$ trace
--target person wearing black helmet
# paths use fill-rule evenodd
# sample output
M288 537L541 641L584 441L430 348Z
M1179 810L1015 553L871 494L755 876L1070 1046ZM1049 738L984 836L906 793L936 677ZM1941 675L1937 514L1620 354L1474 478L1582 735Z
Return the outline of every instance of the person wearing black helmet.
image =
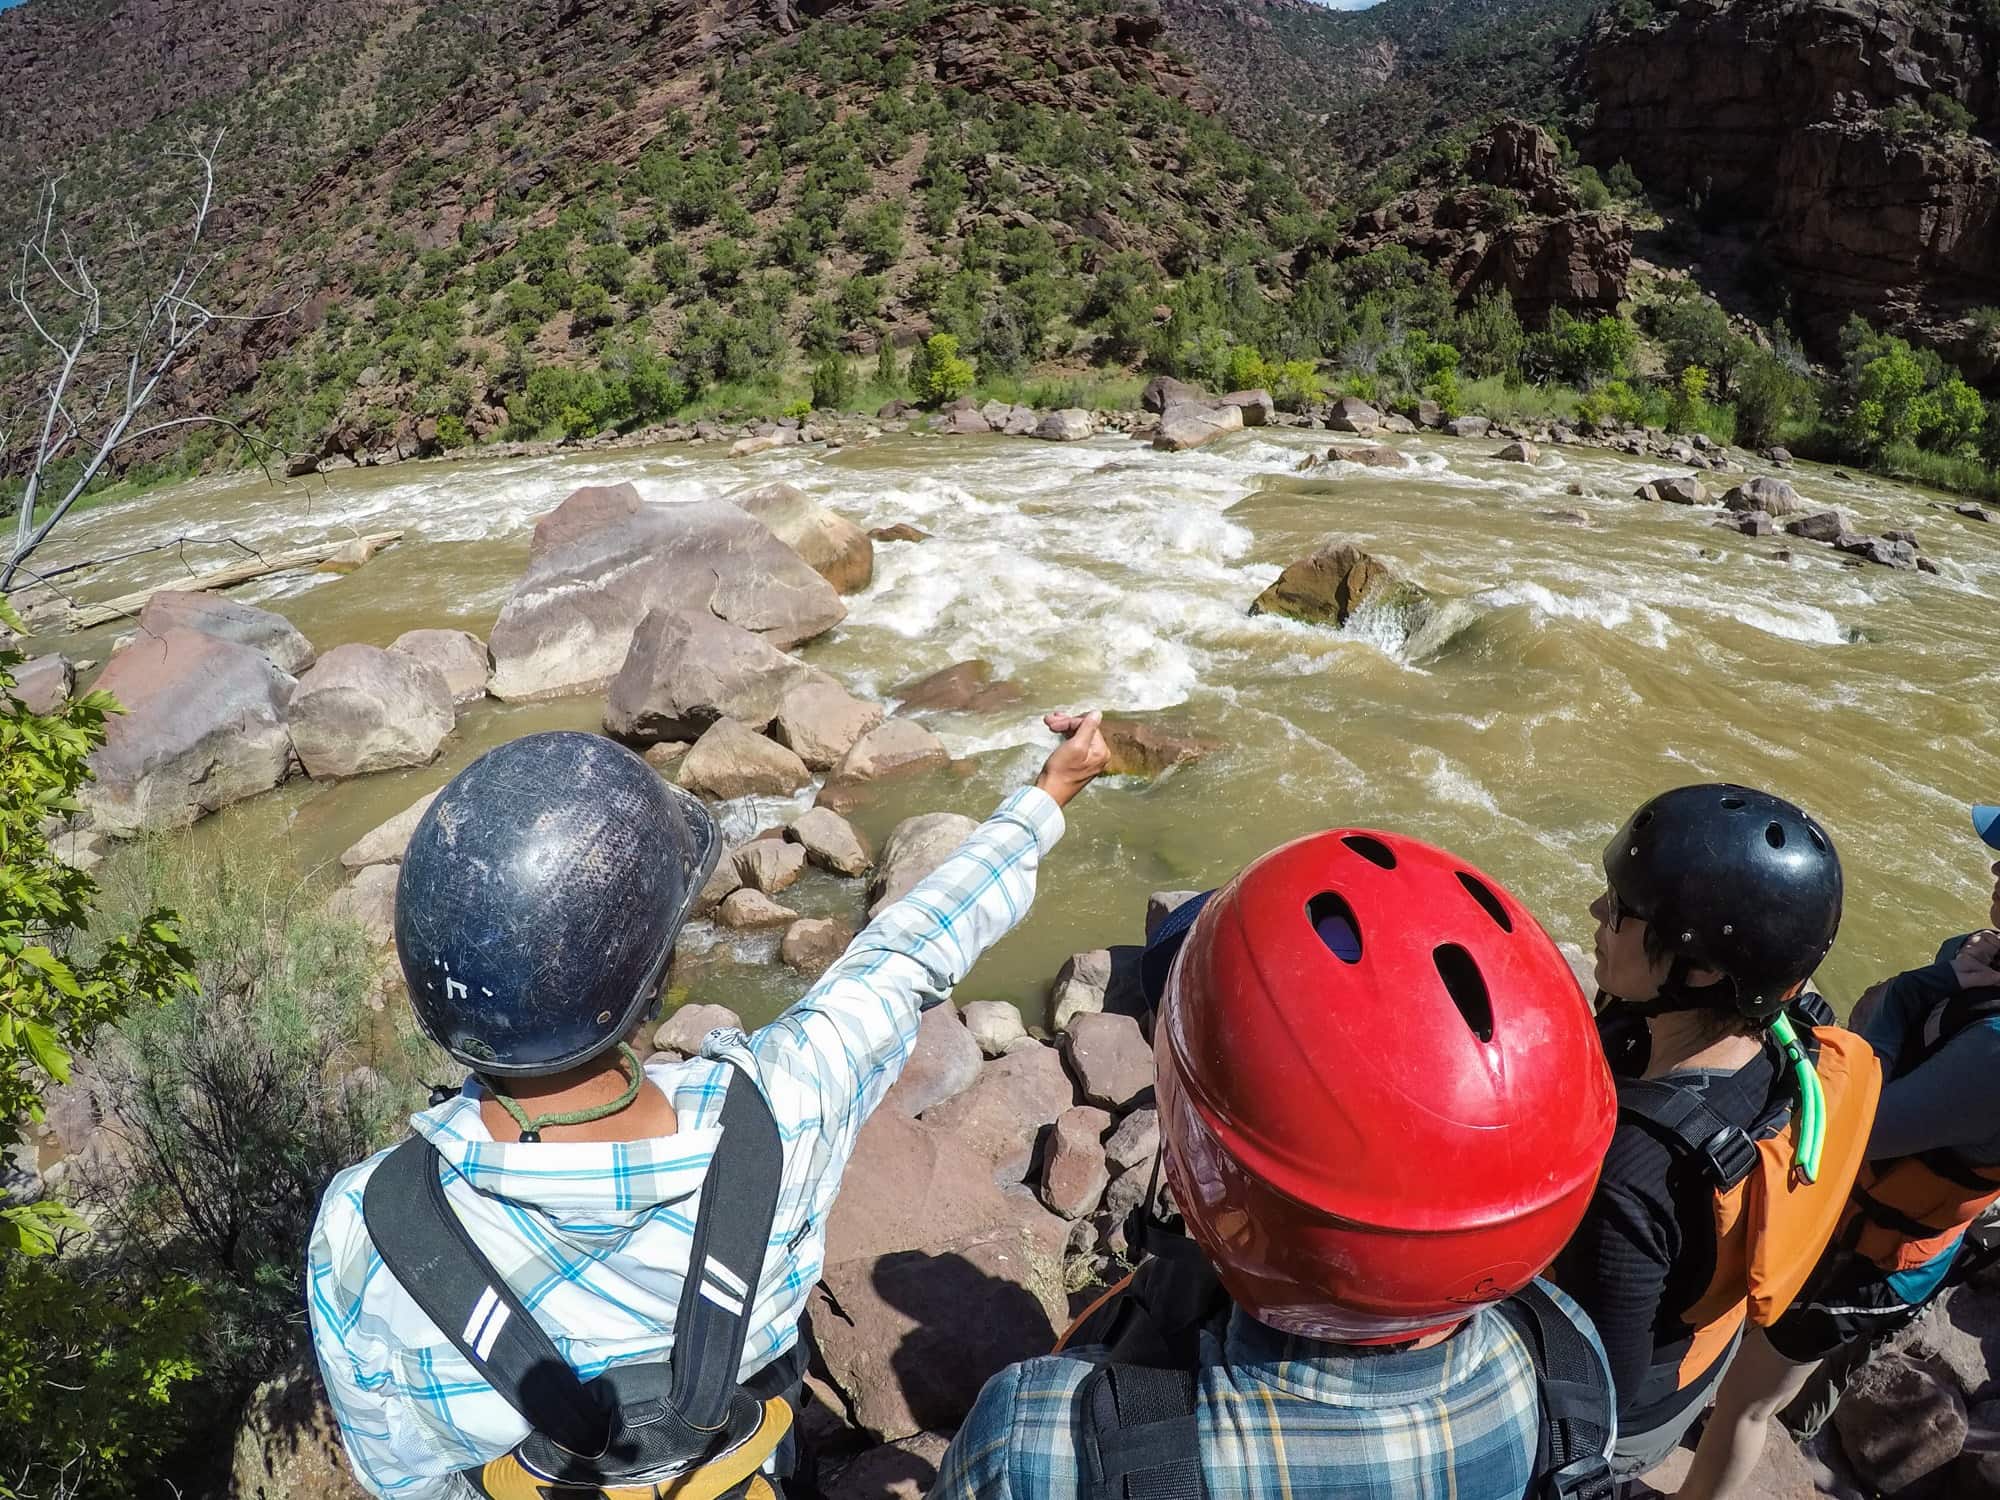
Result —
M1715 1296L1720 1284L1742 1280L1742 1244L1724 1242L1717 1229L1718 1177L1690 1159L1676 1132L1643 1115L1641 1096L1664 1101L1685 1120L1699 1119L1704 1139L1752 1135L1791 1099L1791 1079L1768 1035L1832 946L1842 909L1840 862L1825 829L1788 801L1744 787L1702 784L1666 792L1638 809L1604 850L1605 890L1592 904L1601 1031L1620 1090L1620 1118L1591 1207L1552 1271L1553 1279L1585 1309L1601 1333L1619 1395L1617 1473L1639 1475L1666 1458L1704 1407L1741 1338L1742 1296Z
M471 1074L461 1089L413 1118L411 1138L339 1175L325 1193L308 1252L308 1309L319 1366L352 1468L369 1493L421 1500L463 1495L656 1494L661 1483L724 1500L772 1500L789 1455L790 1402L802 1369L798 1317L822 1266L826 1218L859 1129L908 1061L921 1018L1030 907L1039 863L1063 833L1063 806L1107 765L1096 714L1045 720L1062 737L1033 786L1018 790L929 877L878 916L793 1008L753 1035L714 1031L695 1058L641 1064L623 1039L651 1014L683 923L720 855L720 832L706 808L613 741L582 733L535 734L489 751L452 779L419 821L400 869L395 920L398 955L421 1029Z
M2000 1038L2000 865L1995 863L1985 927L1945 940L1932 962L1870 988L1856 1007L1851 1021L1879 1056L1885 1080L1860 1171L1844 1218L1793 1306L1767 1329L1751 1331L1722 1385L1680 1495L1683 1500L1728 1500L1755 1470L1774 1414L1801 1440L1814 1435L1831 1415L1855 1372L1887 1341L1912 1323L1948 1284L1973 1222L2000 1198ZM2000 851L2000 808L1974 806L1973 828L1991 850Z

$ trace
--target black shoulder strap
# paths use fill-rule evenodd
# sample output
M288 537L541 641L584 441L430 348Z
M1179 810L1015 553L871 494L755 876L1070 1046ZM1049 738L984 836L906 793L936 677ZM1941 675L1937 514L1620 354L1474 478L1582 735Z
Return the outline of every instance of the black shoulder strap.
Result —
M1540 1426L1532 1500L1610 1500L1616 1490L1605 1454L1615 1423L1615 1397L1605 1365L1573 1319L1539 1284L1531 1283L1495 1308L1526 1344L1535 1365L1540 1392Z
M1974 1025L2000 1016L2000 987L1982 987L1959 992L1933 1009L1927 1017L1918 1037L1918 1044L1898 1066L1899 1075L1912 1071L1932 1058L1957 1036Z
M1079 1393L1089 1500L1206 1500L1197 1412L1201 1331L1228 1311L1228 1297L1196 1245L1181 1235L1157 1235L1154 1254L1138 1269L1129 1286L1078 1332L1080 1344L1101 1343L1100 1366L1087 1377Z
M486 1259L450 1205L440 1175L441 1159L428 1141L414 1135L393 1150L371 1177L364 1191L363 1214L370 1240L395 1279L484 1379L536 1430L575 1455L598 1457L609 1441L617 1413L592 1383L585 1385L517 1296ZM720 1428L734 1390L782 1174L782 1147L770 1108L748 1072L734 1070L722 1113L722 1142L707 1172L670 1358L674 1405L696 1427ZM726 1180L728 1192L711 1191Z
M1756 1163L1756 1144L1747 1131L1716 1113L1697 1090L1656 1079L1618 1079L1616 1085L1620 1112L1632 1115L1655 1127L1677 1151L1701 1163L1718 1189L1729 1189L1746 1178Z

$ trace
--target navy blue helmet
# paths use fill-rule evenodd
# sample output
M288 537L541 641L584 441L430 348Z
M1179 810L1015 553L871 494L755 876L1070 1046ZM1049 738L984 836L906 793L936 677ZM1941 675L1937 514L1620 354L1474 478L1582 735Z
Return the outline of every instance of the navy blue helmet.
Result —
M397 948L417 1019L430 1039L476 1072L499 1076L545 1076L583 1064L614 1046L653 1004L689 908L716 866L721 842L717 824L700 800L669 784L634 753L598 735L566 731L531 735L490 750L464 769L442 790L417 826L401 866L394 917Z

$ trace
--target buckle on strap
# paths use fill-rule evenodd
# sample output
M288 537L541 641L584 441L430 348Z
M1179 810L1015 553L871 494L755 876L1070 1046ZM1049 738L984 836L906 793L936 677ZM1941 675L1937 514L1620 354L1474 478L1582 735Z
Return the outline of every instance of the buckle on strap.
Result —
M1547 1477L1543 1493L1564 1500L1614 1500L1616 1484L1607 1461L1600 1452L1581 1457L1552 1471Z
M1754 1168L1757 1160L1758 1148L1747 1132L1732 1123L1718 1130L1701 1144L1700 1155L1720 1188L1727 1189L1744 1180Z

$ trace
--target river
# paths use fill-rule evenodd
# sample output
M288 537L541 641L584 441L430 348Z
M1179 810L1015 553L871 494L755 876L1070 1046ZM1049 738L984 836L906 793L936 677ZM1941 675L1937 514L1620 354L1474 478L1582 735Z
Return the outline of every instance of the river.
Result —
M1940 938L1980 922L1990 881L1965 817L1969 799L2000 799L2000 528L1956 517L1942 498L1810 467L1791 476L1808 499L1841 506L1868 530L1912 525L1942 576L1857 567L1810 543L1746 539L1710 526L1712 512L1637 501L1632 490L1674 467L1588 450L1550 449L1534 469L1489 458L1497 443L1398 438L1415 469L1294 471L1329 435L1262 428L1177 456L1116 435L1073 444L895 435L842 449L795 448L738 460L689 446L357 470L286 487L233 475L156 491L76 517L46 561L109 554L176 535L235 536L262 549L403 526L405 539L354 574L274 577L232 595L285 613L322 651L347 640L383 644L415 626L460 626L484 637L525 564L532 521L578 485L628 480L660 504L786 479L867 528L911 521L932 539L878 546L875 581L838 629L801 653L866 697L963 658L982 657L1026 687L1029 704L1166 712L1226 747L1153 783L1107 782L1074 805L1071 836L1048 863L1036 909L959 990L959 999L1010 998L1037 1019L1048 979L1070 951L1137 939L1148 891L1215 884L1272 843L1330 824L1390 827L1450 846L1513 888L1561 941L1587 946L1605 838L1650 793L1691 780L1741 780L1799 801L1832 831L1847 869L1847 918L1821 984L1842 1010L1875 977L1927 960ZM536 728L596 726L600 699L472 706L434 766L326 786L300 781L206 820L186 837L331 882L338 851L493 744ZM1471 622L1436 651L1416 653L1387 619L1333 631L1245 613L1279 569L1329 532L1355 540L1435 592L1465 601ZM897 786L854 819L877 842L901 815L943 808L981 815L1036 767L1049 741L1030 712L929 717L966 770ZM680 977L695 997L766 1018L804 987L768 959L776 938L727 939L700 923ZM95 572L86 598L168 581L182 565L169 553ZM816 875L784 898L804 910L859 916L859 887ZM776 809L731 806L725 821L745 837ZM118 629L59 643L101 660ZM230 560L203 547L196 568Z

